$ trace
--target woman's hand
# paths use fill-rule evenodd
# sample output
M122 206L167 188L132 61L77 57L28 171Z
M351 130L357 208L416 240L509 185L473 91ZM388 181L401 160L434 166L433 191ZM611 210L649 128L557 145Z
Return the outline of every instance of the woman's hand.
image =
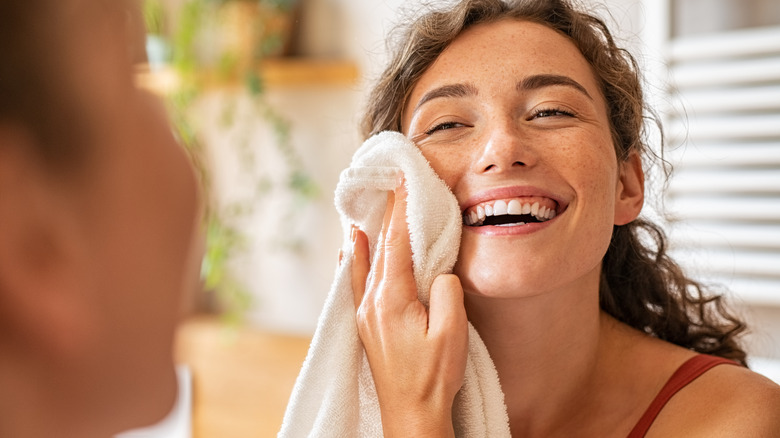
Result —
M434 280L430 293L429 310L418 300L412 266L410 238L406 222L406 190L401 182L394 195L390 194L378 246L379 258L376 266L370 267L368 240L366 234L354 227L352 231L353 253L352 283L357 314L358 332L365 348L377 391L385 436L453 436L451 409L455 395L462 385L464 376L468 341L467 321L463 300L463 292L459 279L453 275L440 275Z

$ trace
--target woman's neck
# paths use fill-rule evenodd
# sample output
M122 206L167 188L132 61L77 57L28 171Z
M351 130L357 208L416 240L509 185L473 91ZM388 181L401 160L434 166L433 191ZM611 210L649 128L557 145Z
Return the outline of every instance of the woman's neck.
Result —
M596 375L603 360L603 323L598 300L598 276L575 287L523 298L501 299L470 295L466 297L467 312L470 320L482 337L494 362L503 388L513 436L551 436L555 429L568 422L573 421L583 413L582 406L592 400L585 396L594 394L593 387L599 380Z

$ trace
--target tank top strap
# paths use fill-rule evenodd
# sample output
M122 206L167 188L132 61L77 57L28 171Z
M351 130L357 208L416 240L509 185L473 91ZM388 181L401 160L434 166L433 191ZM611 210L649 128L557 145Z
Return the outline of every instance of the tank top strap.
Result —
M670 399L680 390L713 367L722 364L726 364L739 365L735 362L728 359L703 354L699 354L691 358L681 365L669 379L657 395L630 433L627 438L643 438L658 415Z

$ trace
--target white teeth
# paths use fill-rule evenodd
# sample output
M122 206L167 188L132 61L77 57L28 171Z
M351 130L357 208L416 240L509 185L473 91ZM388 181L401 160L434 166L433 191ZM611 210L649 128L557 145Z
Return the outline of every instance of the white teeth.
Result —
M499 200L494 203L493 208L494 216L505 215L508 213L507 208L507 204L504 200Z
M488 216L514 215L532 215L540 221L546 221L555 217L556 213L555 209L542 205L538 202L530 203L524 203L519 199L512 199L508 201L504 200L498 200L491 204L484 204L464 212L463 220L466 225L482 225ZM512 226L523 225L526 223L513 223L509 224L503 224L495 226Z
M507 204L507 213L511 215L518 215L522 214L523 209L522 205L518 200L514 199Z

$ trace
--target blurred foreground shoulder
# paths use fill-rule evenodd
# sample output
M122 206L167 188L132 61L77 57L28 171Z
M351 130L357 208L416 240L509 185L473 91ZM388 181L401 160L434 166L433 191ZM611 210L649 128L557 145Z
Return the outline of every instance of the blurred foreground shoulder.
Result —
M720 438L733 437L780 438L780 386L769 379L744 367L728 365L719 365L706 372L682 390L670 400L647 435L647 438L667 436Z

